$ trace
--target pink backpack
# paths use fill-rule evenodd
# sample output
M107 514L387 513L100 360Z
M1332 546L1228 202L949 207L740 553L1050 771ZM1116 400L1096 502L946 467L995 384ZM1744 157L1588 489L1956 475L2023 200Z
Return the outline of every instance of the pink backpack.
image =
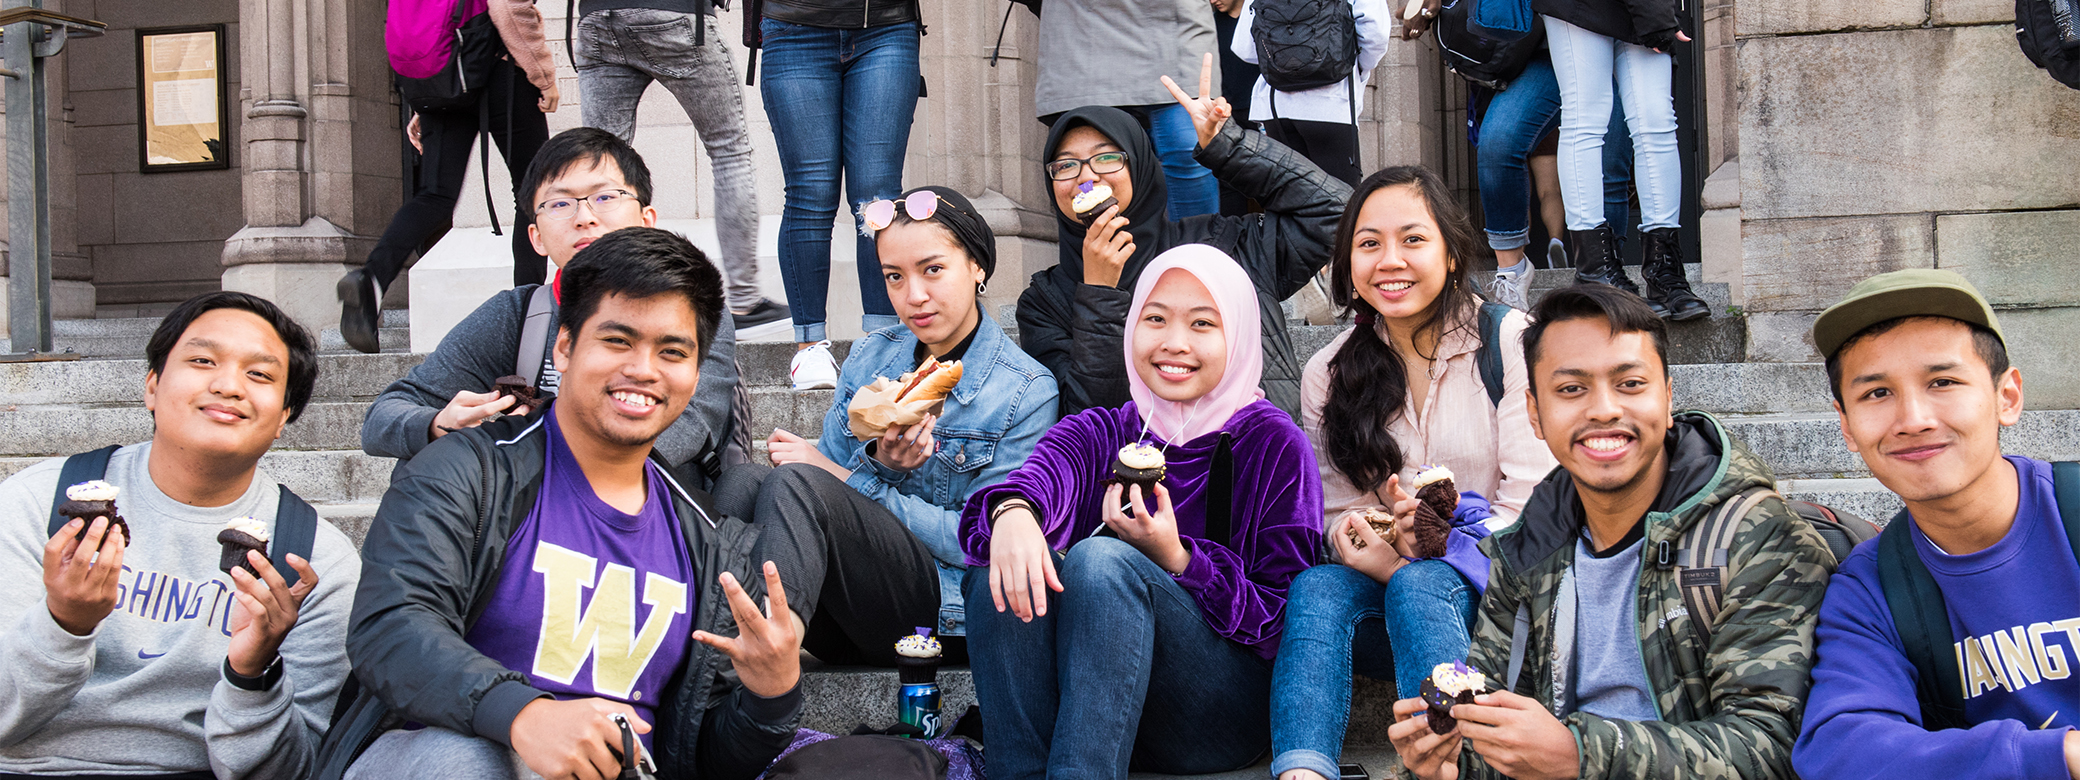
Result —
M424 79L434 76L451 62L459 30L465 21L487 12L489 0L392 0L388 5L385 28L385 43L390 65L398 75L408 79Z

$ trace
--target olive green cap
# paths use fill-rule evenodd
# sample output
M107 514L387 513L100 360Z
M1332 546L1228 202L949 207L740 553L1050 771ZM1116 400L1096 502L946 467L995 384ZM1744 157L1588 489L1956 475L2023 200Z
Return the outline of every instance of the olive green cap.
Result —
M1953 271L1933 269L1911 269L1878 274L1856 284L1845 298L1822 312L1813 325L1813 342L1823 358L1831 358L1849 339L1870 326L1897 318L1919 316L1939 316L1986 327L2005 343L2005 336L1990 305L1968 281Z

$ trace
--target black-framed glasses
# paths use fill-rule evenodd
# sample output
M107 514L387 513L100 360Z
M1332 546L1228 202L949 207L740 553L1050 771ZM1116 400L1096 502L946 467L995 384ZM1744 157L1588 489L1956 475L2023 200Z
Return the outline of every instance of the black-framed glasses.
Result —
M1044 167L1051 180L1061 181L1073 179L1078 177L1083 166L1088 165L1094 173L1101 174L1116 173L1124 168L1128 158L1126 152L1115 151L1101 153L1085 159L1068 158L1053 160L1045 163Z
M633 193L619 189L610 189L581 198L558 198L545 201L538 205L535 211L539 219L562 221L574 219L581 203L586 204L595 215L614 213L631 206L636 205L639 201Z

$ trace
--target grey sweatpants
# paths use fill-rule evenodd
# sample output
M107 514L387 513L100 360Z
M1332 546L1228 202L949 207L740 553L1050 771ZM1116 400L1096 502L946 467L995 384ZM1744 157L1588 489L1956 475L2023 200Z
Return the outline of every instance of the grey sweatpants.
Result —
M430 727L414 731L400 729L388 731L377 738L346 772L343 780L383 780L402 777L441 778L448 780L542 780L541 776L530 770L513 751L492 740L464 735L451 730Z
M653 9L612 9L585 14L576 27L575 54L584 123L633 142L638 102L653 80L662 83L680 103L705 146L713 170L716 226L728 305L739 312L759 303L756 233L759 223L752 146L746 124L741 85L730 54L711 17ZM654 171L655 176L674 179L690 175L692 171ZM696 25L705 26L704 44L694 45Z

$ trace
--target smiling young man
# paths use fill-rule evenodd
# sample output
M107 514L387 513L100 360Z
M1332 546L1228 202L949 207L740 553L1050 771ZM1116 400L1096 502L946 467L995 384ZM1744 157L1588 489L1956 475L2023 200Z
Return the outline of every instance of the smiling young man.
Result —
M452 329L425 360L387 388L368 408L361 431L366 454L409 461L436 438L506 415L532 412L515 396L499 396L493 384L509 375L534 376L537 388L551 395L559 391L559 374L550 357L560 284L554 279L537 301L538 285L524 285L491 297ZM655 227L657 212L651 205L651 172L630 145L604 130L582 126L553 136L537 153L519 189L531 209L527 230L536 248L561 269L579 251L613 230L636 226ZM701 466L681 472L699 482L714 478L724 461L724 451L738 435L732 417L732 396L737 392L738 372L734 356L735 330L730 318L722 319L700 368L701 385L683 414L659 439L658 449L675 468L691 461ZM538 348L539 355L519 355Z
M61 458L33 465L0 485L0 561L14 574L0 584L0 670L0 777L64 775L78 777L275 778L306 775L324 733L334 697L349 673L342 643L358 568L351 542L330 524L318 522L310 561L293 553L285 558L293 571L277 571L264 555L247 555L259 578L243 569L221 572L218 534L230 522L251 518L273 531L285 491L257 467L259 460L308 403L317 375L313 338L271 303L244 293L215 291L184 302L165 318L148 342L144 397L154 427L151 441L115 449L99 477L118 488L115 508L128 530L103 517L70 520L54 535L47 532L56 501L65 498Z
M1458 725L1443 735L1432 734L1421 698L1398 701L1389 735L1408 768L1421 779L1498 776L1514 778L1786 777L1812 653L1811 632L1832 559L1819 536L1774 496L1772 472L1708 414L1672 411L1664 324L1638 296L1593 283L1555 290L1539 303L1524 337L1531 421L1561 465L1533 493L1518 523L1480 543L1492 562L1467 661L1500 690L1450 708ZM1675 568L1691 527L1722 518L1730 522L1718 615L1690 615L1677 579L1714 570Z
M2080 570L2068 532L2080 518L2061 516L2052 463L2002 454L2001 428L2018 423L2024 403L2021 373L2011 366L1995 312L1968 282L1951 271L1909 269L1867 278L1816 321L1812 335L1826 362L1843 437L1881 483L1906 503L1878 540L1859 546L1830 583L1820 617L1813 689L1794 759L1802 777L1918 776L1956 778L2080 777L2080 676Z
M750 780L787 746L799 711L799 637L789 620L767 621L739 581L754 576L749 524L717 513L706 494L679 484L659 462L655 444L697 392L700 363L723 311L720 274L692 244L666 230L627 228L607 235L577 255L567 269L554 354L563 389L544 411L478 426L437 442L407 466L383 501L364 549L365 568L347 646L362 687L320 764L319 778L466 777L614 778L626 760L618 717L625 720L666 777ZM768 562L755 586L777 615L788 609L776 569Z

